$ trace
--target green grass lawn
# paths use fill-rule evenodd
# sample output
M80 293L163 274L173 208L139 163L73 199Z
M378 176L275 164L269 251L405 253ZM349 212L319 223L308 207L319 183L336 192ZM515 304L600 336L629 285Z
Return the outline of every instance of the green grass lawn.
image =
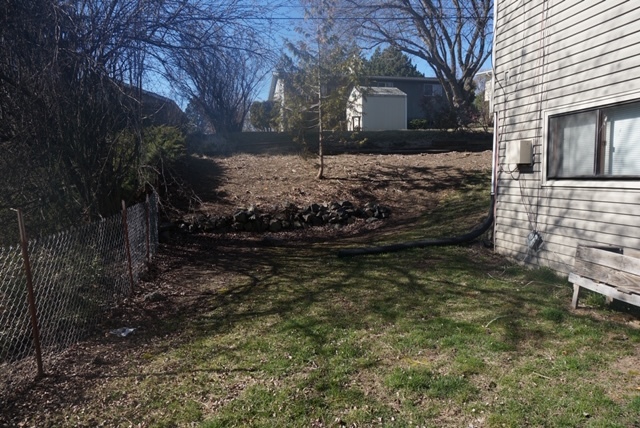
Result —
M408 426L451 427L640 427L640 332L624 324L622 315L604 307L570 311L571 288L567 281L547 271L529 271L500 258L481 245L418 249L384 255L337 259L336 248L355 243L284 245L260 248L245 257L252 268L236 269L223 286L205 273L188 284L203 291L199 310L159 324L158 343L143 353L132 353L128 371L104 380L100 387L85 395L99 397L58 416L57 420L82 425L175 427L180 426L213 427L331 427ZM379 237L384 243L466 231L485 215L488 200L483 179L449 195L437 209L412 228ZM209 262L223 268L227 249L220 248Z

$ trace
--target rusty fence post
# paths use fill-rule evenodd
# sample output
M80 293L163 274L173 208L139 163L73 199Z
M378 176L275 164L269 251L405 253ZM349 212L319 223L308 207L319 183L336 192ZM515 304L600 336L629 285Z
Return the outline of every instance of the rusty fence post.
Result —
M124 200L122 200L122 208L123 226L125 246L126 253L128 266L128 270L131 289L131 293L133 293L134 287L134 282L133 275L131 254L128 229L127 213L126 204Z
M44 376L41 347L35 298L31 268L28 251L28 243L22 211L17 208L18 223L20 236L22 255L24 264L24 268L27 281L28 303L30 314L33 333L34 344L36 353L37 371L38 371L37 376L39 378Z
M145 212L146 240L146 257L147 267L150 263L150 236L150 216L151 214L150 209L150 205L149 196L147 193L145 204Z

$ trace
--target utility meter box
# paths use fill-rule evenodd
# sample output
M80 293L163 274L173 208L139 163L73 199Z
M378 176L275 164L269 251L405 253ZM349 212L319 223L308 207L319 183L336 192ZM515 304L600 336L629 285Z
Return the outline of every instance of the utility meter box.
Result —
M510 164L527 165L531 165L533 158L533 149L531 140L521 140L517 141L507 142L506 153L506 163Z

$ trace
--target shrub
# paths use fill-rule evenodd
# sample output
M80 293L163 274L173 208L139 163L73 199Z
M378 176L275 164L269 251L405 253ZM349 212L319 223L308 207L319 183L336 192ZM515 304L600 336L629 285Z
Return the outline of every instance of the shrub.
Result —
M141 146L140 162L138 171L137 190L143 190L145 186L157 187L159 183L166 182L172 168L186 153L186 137L178 128L164 125L145 128Z

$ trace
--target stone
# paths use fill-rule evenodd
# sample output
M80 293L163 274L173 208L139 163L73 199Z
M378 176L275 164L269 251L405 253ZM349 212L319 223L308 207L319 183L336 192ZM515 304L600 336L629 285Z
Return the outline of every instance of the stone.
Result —
M241 210L234 213L233 217L233 221L237 223L245 223L249 220L249 216L248 212L244 210Z
M283 228L282 222L280 220L274 219L269 223L269 231L272 232L280 232Z
M158 291L154 291L145 295L143 298L145 302L158 302L167 300L167 298L165 295Z
M313 226L319 226L323 224L324 224L323 218L322 215L318 214L319 215L314 215L311 220L312 220L311 223Z
M259 227L258 223L254 220L253 221L249 221L243 224L244 228L244 231L251 232L255 232L259 231Z
M329 216L328 223L333 224L338 224L341 222L341 218L337 215L333 214L334 215Z
M359 208L349 201L332 202L323 204L313 203L303 209L288 201L272 206L273 210L268 213L261 213L255 205L251 205L248 209L237 209L232 216L219 216L209 217L205 215L199 215L190 223L184 220L176 226L177 230L196 232L218 232L243 231L260 233L265 231L278 232L291 229L300 229L310 226L320 226L326 224L337 225L354 224L357 218L363 218L370 222L380 219L387 219L390 214L389 208L370 202L366 203L364 208ZM166 233L161 239L169 239Z

